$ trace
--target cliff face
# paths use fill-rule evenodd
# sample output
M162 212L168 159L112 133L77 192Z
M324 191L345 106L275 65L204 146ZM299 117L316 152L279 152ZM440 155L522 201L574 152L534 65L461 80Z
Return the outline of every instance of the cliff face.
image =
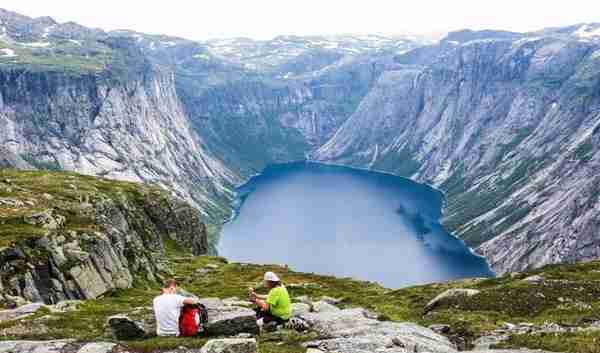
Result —
M53 303L66 299L93 299L112 289L131 287L135 279L154 281L160 280L168 269L164 263L165 249L170 242L186 248L196 255L208 253L206 229L199 211L169 195L160 189L133 183L119 182L67 173L0 171L0 221L2 225L0 240L0 298L10 302L15 295L31 301Z
M331 137L350 115L378 77L390 63L390 57L376 57L343 61L324 70L292 79L275 79L256 74L238 71L236 78L214 83L199 74L202 70L187 62L176 71L177 91L195 130L207 144L208 149L223 159L225 164L245 177L262 170L267 164L300 160ZM196 72L198 76L192 81L185 77L181 70ZM211 76L221 77L226 74L217 69Z
M600 255L597 232L599 147L600 71L600 47L597 42L566 38L529 38L517 40L478 40L457 44L443 43L433 49L433 60L425 65L416 65L413 56L396 58L405 65L402 69L386 72L353 114L337 132L315 155L318 160L372 168L409 176L418 180L432 183L448 193L448 201L444 222L450 229L485 256L497 272L515 271L548 263L588 260Z
M222 163L202 148L202 141L192 129L176 93L173 74L159 69L134 52L127 64L125 73L116 70L99 73L89 72L41 71L22 68L5 68L0 71L0 123L3 127L0 142L7 150L41 168L60 169L124 180L150 182L169 188L182 198L191 202L204 212L216 218L229 212L217 201L227 196L222 187L236 180ZM129 40L119 39L110 44L118 50L135 50Z

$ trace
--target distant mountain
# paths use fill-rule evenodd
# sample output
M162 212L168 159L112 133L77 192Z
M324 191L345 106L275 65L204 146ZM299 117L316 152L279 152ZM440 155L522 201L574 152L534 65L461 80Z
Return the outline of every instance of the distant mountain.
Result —
M231 188L271 163L308 159L384 171L435 184L448 195L444 224L486 257L497 272L518 271L531 266L600 258L600 237L596 229L600 205L598 188L600 103L600 24L586 24L522 33L489 30L452 32L437 43L407 36L281 36L265 42L241 38L198 42L174 37L123 31L106 32L46 18L30 18L0 9L0 120L1 164L65 170L158 184L185 198L216 222L228 217Z
M259 41L246 38L240 38L213 40L206 42L210 52L226 61L238 64L249 69L278 73L284 78L318 70L336 61L345 56L353 56L385 53L390 54L400 54L417 47L431 42L413 36L353 35L340 35L336 36L311 36L307 37L293 36L279 36L271 40Z

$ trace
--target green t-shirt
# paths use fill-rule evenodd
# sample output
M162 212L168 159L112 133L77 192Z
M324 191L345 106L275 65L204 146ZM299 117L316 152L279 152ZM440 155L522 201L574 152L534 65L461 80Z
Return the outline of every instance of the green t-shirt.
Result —
M289 295L286 288L283 286L279 286L270 290L267 297L266 302L269 306L269 310L272 315L280 318L284 320L288 320L291 316L291 305Z

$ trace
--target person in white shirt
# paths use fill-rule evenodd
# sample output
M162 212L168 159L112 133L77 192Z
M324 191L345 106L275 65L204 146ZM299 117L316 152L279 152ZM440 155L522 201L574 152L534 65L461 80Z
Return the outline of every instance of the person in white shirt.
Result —
M177 287L175 279L170 279L165 282L165 284L161 290L162 294L154 298L153 303L153 307L156 319L158 336L179 336L179 321L181 310L184 305L193 305L197 303L197 300L193 298L188 298L181 295L177 294Z

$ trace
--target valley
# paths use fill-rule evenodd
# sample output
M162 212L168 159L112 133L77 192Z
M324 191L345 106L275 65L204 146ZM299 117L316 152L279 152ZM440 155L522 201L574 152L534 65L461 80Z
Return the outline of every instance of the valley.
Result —
M298 352L319 353L421 352L454 353L459 351L511 353L552 352L598 353L600 326L600 266L600 23L584 23L524 32L464 29L436 38L403 34L373 35L278 36L266 41L246 38L196 40L124 30L105 31L47 17L30 17L0 8L0 353L220 353L239 348L240 353ZM175 278L187 294L197 296L209 309L209 338L157 337L150 302L166 278ZM291 294L296 317L306 324L306 330L284 328L261 336L245 288L260 287L264 271L281 273ZM253 241L268 231L273 251L293 247L301 258L261 256ZM368 250L379 253L354 266L345 265ZM293 207L312 208L299 218ZM398 258L410 265L401 273ZM341 243L348 252L336 252Z
M47 18L33 19L4 10L0 15L5 29L2 39L3 54L0 75L0 120L6 128L0 136L4 165L59 169L161 185L193 204L216 224L229 217L233 189L268 165L306 159L388 172L439 187L448 197L442 224L488 260L497 274L550 264L599 258L596 230L598 205L596 185L599 64L597 25L591 24L522 33L495 31L457 31L436 43L409 37L277 38L271 41L237 40L205 43L128 31L101 32L70 23L61 24ZM240 64L252 55L251 66Z

